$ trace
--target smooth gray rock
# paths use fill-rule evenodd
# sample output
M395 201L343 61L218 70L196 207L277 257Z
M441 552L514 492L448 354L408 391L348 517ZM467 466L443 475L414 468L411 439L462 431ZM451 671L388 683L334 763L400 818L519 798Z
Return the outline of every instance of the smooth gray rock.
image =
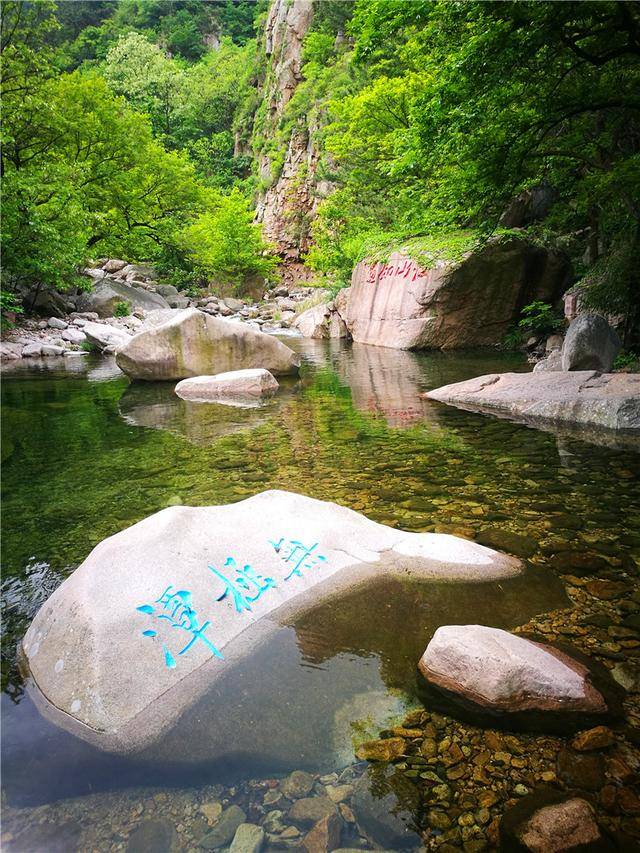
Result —
M293 803L288 816L291 821L297 825L308 828L325 818L336 812L336 806L327 796L311 796L298 799Z
M171 506L101 542L42 606L24 637L22 648L46 709L64 727L115 750L130 750L134 742L150 742L198 698L191 677L206 663L207 689L224 670L219 657L230 643L254 624L300 597L311 601L386 573L418 578L485 580L516 576L523 569L519 560L492 551L474 542L442 534L407 532L378 524L347 508L284 491L267 491L237 503L212 507ZM188 606L197 614L198 626L210 623L203 637L195 637L192 629L173 630L159 618L178 606L185 619ZM263 580L243 580L243 566L253 567ZM308 553L296 546L296 541L314 546ZM135 660L135 666L122 666L122 660ZM178 593L188 591L182 607Z
M44 357L62 356L65 352L65 347L52 344L44 344L42 347L41 354Z
M150 311L169 308L169 304L160 294L134 287L124 282L108 277L96 283L92 291L81 294L77 301L77 307L80 312L95 312L102 318L113 317L117 304L121 302L127 302L131 311L138 309L144 311Z
M552 350L547 357L536 363L533 369L534 372L556 372L562 370L562 356L560 350Z
M123 260L117 259L109 259L101 268L107 273L114 273L118 272L127 266L127 262Z
M613 363L621 347L621 343L617 333L602 316L593 314L581 314L573 320L567 331L562 350L562 369L566 371L576 371L595 370L606 374L612 369Z
M277 380L269 371L261 368L254 368L223 373L211 376L201 376L184 379L176 385L175 392L182 399L202 402L223 400L227 398L236 399L248 398L257 399L263 396L273 394L279 387Z
M63 331L61 335L62 339L74 344L80 344L86 341L87 337L85 333L79 329L69 327ZM85 326L87 321L82 320L78 321L84 324Z
M248 823L242 823L237 829L228 853L257 853L261 850L264 839L264 831L260 826Z
M190 377L214 374L249 368L264 368L276 375L298 373L300 357L277 339L237 322L226 321L194 309L186 309L160 325L140 332L117 355L118 366L126 373L136 379L152 380L178 380Z
M227 308L234 312L239 312L245 307L245 303L241 300L231 297L227 297L221 300Z
M238 805L232 805L224 810L214 828L199 840L199 845L205 849L215 849L223 847L227 845L231 842L240 826L246 822L246 814Z
M535 371L531 373L514 373L490 374L439 388L425 393L424 397L469 409L507 415L527 422L539 420L572 425L602 427L618 430L640 430L640 374L599 374L594 371Z
M313 775L304 771L297 770L292 772L281 784L280 789L283 795L287 798L291 800L299 799L308 795L313 787L314 781Z
M68 324L66 321L61 319L57 317L50 317L46 324L50 327L54 329L63 330L67 328Z
M135 827L129 838L126 849L126 853L172 853L176 840L176 835L173 825L166 819L149 819L143 821Z
M87 322L82 329L88 341L103 351L109 348L117 349L125 345L131 340L132 336L121 329L109 325L92 322Z
M34 342L35 343L30 343L24 346L22 350L22 358L39 357L42 355L42 344Z

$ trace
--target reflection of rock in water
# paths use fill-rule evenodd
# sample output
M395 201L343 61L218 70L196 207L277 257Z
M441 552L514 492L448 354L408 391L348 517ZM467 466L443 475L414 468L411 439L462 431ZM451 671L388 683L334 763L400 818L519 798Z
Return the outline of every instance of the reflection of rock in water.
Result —
M409 427L424 421L425 411L431 411L425 400L420 399L420 393L425 389L424 370L419 357L412 352L360 344L353 344L351 358L340 363L340 372L351 388L353 404L359 410L382 415L391 427Z
M3 362L2 367L2 374L9 376L17 376L25 374L43 373L48 377L67 378L71 376L84 376L90 381L100 382L123 376L113 357L98 356L86 353L79 353L74 355L42 358L26 358Z
M364 741L377 738L381 729L399 725L407 711L412 707L405 696L396 692L371 691L364 693L357 693L334 712L333 751L339 767L351 762L358 746Z
M130 385L120 399L119 411L125 421L135 426L165 430L182 437L197 445L206 445L213 439L259 426L267 422L284 400L291 396L285 383L275 398L267 400L262 404L248 408L233 407L215 403L198 403L180 399L174 392L174 385L169 383L135 383Z

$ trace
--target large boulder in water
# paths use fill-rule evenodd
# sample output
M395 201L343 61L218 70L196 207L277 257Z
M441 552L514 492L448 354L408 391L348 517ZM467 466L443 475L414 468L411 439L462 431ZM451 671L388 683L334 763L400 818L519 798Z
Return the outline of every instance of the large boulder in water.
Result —
M82 294L77 301L77 310L83 312L96 312L100 318L113 317L118 303L127 303L131 312L135 310L150 311L170 308L169 303L160 294L119 281L109 277L105 277L98 282L91 291Z
M520 314L522 307L536 300L554 302L561 294L569 281L570 265L566 255L533 244L521 238L503 238L491 241L456 262L437 261L429 263L411 258L399 252L393 253L386 263L361 262L354 268L346 315L346 324L355 342L404 349L455 348L490 346L500 343Z
M621 347L621 342L617 333L602 316L593 314L582 314L572 321L568 329L562 348L562 369L568 371L596 370L602 373L608 373L612 368L615 359Z
M255 368L224 373L211 376L199 376L182 380L175 386L175 392L181 399L201 402L247 398L256 400L265 395L273 394L279 387L277 381L270 372L262 368Z
M60 725L109 749L130 750L152 741L205 692L239 653L235 638L243 641L244 654L251 655L254 629L268 630L273 613L286 607L287 613L387 573L405 577L473 580L502 578L520 573L520 562L473 542L447 535L410 533L378 524L347 508L282 491L269 491L232 505L205 507L170 506L100 543L39 610L25 636L21 648L37 689L33 697Z
M211 316L196 309L185 309L161 325L139 332L117 355L118 366L134 379L155 380L178 380L195 376L215 374L251 368L264 368L276 375L297 373L300 362L298 355L276 338L238 323Z
M552 714L563 716L574 715L577 724L581 724L585 717L606 716L610 711L607 701L592 682L589 670L574 658L555 648L503 630L479 625L448 625L438 628L419 662L419 670L429 683L464 705L497 715Z

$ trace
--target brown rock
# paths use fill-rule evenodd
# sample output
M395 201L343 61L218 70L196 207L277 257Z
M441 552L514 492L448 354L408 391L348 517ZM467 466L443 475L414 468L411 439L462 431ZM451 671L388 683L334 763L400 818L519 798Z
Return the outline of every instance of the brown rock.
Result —
M288 813L291 821L302 826L311 826L336 812L336 807L328 797L321 796L317 797L307 797L296 800Z
M598 791L604 784L605 779L604 770L604 760L601 755L593 754L583 754L574 752L565 747L558 756L558 775L567 785L590 791Z
M605 726L597 726L597 727L581 732L572 740L571 747L575 750L581 752L605 748L611 746L614 742L614 736L612 731Z
M335 812L321 819L315 825L304 838L302 842L302 847L309 853L327 853L337 848L340 842L341 826L340 818Z
M534 853L560 853L582 844L591 844L597 842L601 836L592 808L586 800L574 798L561 803L547 806L535 812L517 831L517 836L526 849Z
M634 791L629 788L620 788L617 793L617 804L624 813L630 815L640 815L640 799Z
M356 753L357 758L361 760L376 761L391 761L403 755L405 751L405 742L403 738L397 737L386 738L388 739L375 740L366 742L360 745Z

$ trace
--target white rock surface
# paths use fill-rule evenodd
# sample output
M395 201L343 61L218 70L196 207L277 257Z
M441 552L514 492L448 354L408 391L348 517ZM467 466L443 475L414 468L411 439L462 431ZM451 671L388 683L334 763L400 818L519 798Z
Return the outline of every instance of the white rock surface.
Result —
M277 380L269 371L262 368L255 368L228 372L210 376L203 376L193 377L180 381L175 388L175 393L183 399L202 402L215 401L229 397L234 398L258 398L275 392L279 386Z
M74 344L81 344L87 340L86 334L78 328L69 327L63 331L61 335L62 339ZM79 321L86 325L87 321Z
M490 709L511 712L527 710L575 710L601 712L606 710L604 699L589 682L587 671L581 664L552 648L502 630L479 625L452 625L440 627L435 633L419 663L419 669L429 682Z
M109 348L116 350L121 347L125 346L133 337L121 329L109 325L92 322L87 322L83 327L83 331L88 341L102 350Z
M38 611L21 646L38 689L36 700L59 723L80 735L122 750L155 736L197 698L191 677L206 663L206 690L223 666L226 646L248 628L286 604L307 605L382 573L424 578L493 579L518 574L520 562L475 543L447 535L410 533L383 526L347 508L282 491L269 491L232 505L205 507L170 506L100 543Z

